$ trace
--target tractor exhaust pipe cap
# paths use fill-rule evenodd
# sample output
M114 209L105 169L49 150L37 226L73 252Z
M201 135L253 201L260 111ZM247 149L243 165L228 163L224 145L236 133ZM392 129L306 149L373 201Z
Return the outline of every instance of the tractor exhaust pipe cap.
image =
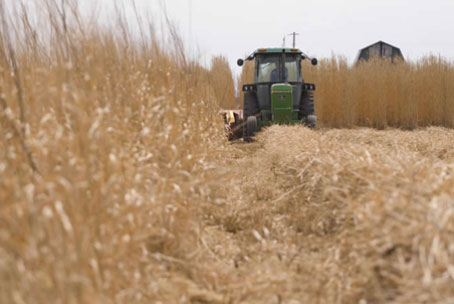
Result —
M316 58L312 58L314 59L311 59L311 64L315 66L316 65L318 64L318 60Z
M239 66L243 66L244 62L244 60L240 58L240 59L237 60L237 65Z

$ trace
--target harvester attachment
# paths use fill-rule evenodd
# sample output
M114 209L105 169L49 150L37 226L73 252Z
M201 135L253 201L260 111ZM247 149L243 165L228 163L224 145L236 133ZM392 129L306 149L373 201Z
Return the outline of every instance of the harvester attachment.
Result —
M241 110L221 110L220 113L222 115L224 123L224 127L228 138L230 140L238 139L242 137L243 135L243 111Z

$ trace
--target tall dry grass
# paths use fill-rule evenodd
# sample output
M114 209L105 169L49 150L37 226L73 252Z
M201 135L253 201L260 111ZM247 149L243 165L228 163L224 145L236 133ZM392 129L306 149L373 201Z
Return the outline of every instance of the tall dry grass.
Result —
M204 271L196 265L200 255L199 224L196 214L197 203L206 199L205 173L225 140L213 88L210 84L210 71L185 57L184 48L174 29L170 29L170 41L165 44L157 38L152 25L144 21L140 27L142 35L137 37L120 13L116 16L114 27L104 27L95 20L82 18L75 1L46 1L40 2L42 11L32 12L25 6L16 8L16 15L1 5L0 46L0 121L2 133L0 141L0 303L121 303L162 301L173 303L199 296L201 290L210 288L210 281L195 273Z
M236 108L234 93L235 88L234 83L232 72L229 65L228 60L223 56L213 56L211 63L210 76L211 86L213 87L215 96L217 101L222 109L232 109Z
M440 57L429 56L414 62L392 64L388 61L378 60L370 62L365 62L353 67L348 66L344 58L334 57L328 60L322 60L319 67L309 75L318 85L316 111L323 125L334 127L352 126L356 125L381 128L390 127L412 128L432 125L454 127L454 88L451 84L454 80L454 67L452 63Z

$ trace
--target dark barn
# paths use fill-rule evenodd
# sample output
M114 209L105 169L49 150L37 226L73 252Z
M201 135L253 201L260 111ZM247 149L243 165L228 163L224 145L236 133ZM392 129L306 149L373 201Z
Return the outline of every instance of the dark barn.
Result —
M356 60L356 64L363 60L367 61L371 58L390 58L393 63L396 60L405 60L400 49L394 46L389 44L382 41L379 41L375 43L364 48L360 49Z

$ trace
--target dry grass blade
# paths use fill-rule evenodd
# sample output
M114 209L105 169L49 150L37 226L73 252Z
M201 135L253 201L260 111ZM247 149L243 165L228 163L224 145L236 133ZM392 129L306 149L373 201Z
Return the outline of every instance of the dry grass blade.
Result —
M25 130L21 133L16 125L14 120L12 117L11 110L9 109L3 96L2 89L0 85L0 105L2 109L0 116L6 119L9 126L13 133L13 136L19 140L22 151L26 154L28 162L30 166L34 173L41 174L34 160L31 152L26 142L25 137Z

